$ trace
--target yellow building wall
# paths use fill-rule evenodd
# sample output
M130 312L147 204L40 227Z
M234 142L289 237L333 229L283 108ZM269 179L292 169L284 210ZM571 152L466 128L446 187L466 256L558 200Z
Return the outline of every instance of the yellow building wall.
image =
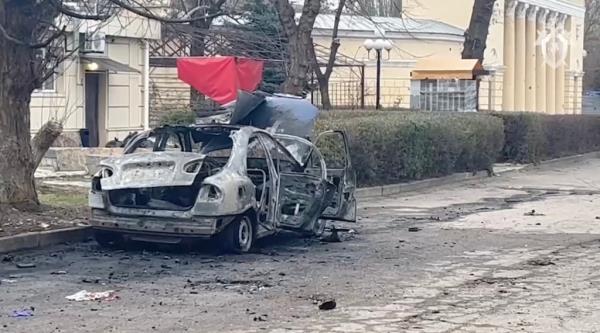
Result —
M127 65L139 71L139 73L122 73L108 72L104 89L106 93L99 102L100 113L104 105L105 117L99 120L101 143L116 137L123 139L130 131L138 131L143 129L143 77L144 49L139 39L108 36L106 45L107 49L106 55L112 59ZM32 94L31 109L31 130L34 134L44 123L51 119L62 120L65 133L74 133L85 126L85 98L84 94L85 68L81 63L78 56L64 62L57 70L56 92L41 92L37 91Z
M383 107L394 108L410 108L410 74L418 59L432 57L445 57L461 59L462 42L455 41L395 38L388 38L395 47L389 52L382 51L381 74L381 103ZM339 53L353 58L365 64L365 106L374 106L376 97L376 51L367 52L363 45L365 38L357 38L345 37L340 39ZM330 80L330 94L333 101L352 101L352 105L343 106L359 107L359 85L360 74L358 66L350 69L343 67L335 69ZM321 45L326 45L330 44L330 38L322 36L315 36L314 42ZM333 95L337 92L338 96Z

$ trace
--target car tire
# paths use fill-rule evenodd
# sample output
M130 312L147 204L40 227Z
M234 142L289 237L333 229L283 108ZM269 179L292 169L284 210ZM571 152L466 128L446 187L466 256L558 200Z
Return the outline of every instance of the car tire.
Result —
M249 252L253 246L255 237L254 226L249 216L244 215L237 218L227 226L222 233L221 242L224 251L231 253L236 253L240 254Z
M321 237L323 234L326 228L327 222L327 220L319 218L318 218L313 222L312 232L315 237Z
M96 230L94 232L94 238L98 244L102 247L107 248L117 248L123 246L123 238L119 235L113 232Z

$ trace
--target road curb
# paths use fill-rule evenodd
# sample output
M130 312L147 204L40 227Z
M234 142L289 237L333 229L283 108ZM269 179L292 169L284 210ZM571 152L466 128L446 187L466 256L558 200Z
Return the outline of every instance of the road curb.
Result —
M79 242L88 239L91 235L91 227L72 227L70 228L37 232L31 232L12 236L0 237L0 253L6 253L29 249L36 249L67 242Z
M420 190L452 184L457 184L468 181L489 178L487 170L474 173L459 173L443 177L433 178L411 182L357 189L355 195L357 199L363 199L381 197ZM535 164L525 164L520 168L499 171L495 171L495 175L505 175L546 166L551 166L564 163L574 163L593 158L600 158L600 152L593 152L584 154L570 156L548 160Z

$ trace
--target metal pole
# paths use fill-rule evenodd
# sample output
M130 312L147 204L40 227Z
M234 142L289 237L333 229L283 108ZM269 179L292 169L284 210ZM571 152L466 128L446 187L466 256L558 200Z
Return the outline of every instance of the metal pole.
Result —
M381 109L380 100L380 94L381 64L381 50L376 50L377 56L377 63L376 84L376 109L379 110Z
M361 94L360 98L361 108L362 109L364 110L365 106L365 68L363 64L361 68L360 66L361 81L360 84Z
M143 85L144 90L143 95L144 102L143 109L143 119L144 123L143 124L144 130L150 130L150 91L149 93L150 85L150 70L149 59L150 55L149 44L148 40L144 40L144 62Z

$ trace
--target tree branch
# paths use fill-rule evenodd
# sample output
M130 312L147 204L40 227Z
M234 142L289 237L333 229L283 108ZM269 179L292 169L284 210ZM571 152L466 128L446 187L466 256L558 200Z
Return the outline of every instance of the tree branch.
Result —
M171 23L175 24L180 23L191 23L197 21L212 19L223 15L224 13L220 11L215 13L207 14L202 16L190 18L178 19L171 19L159 16L154 14L147 10L143 10L135 7L120 0L107 0L112 3L117 5L126 10L140 16L162 22L163 23Z
M37 48L35 49L43 48L47 47L49 45L55 40L60 37L65 33L67 26L65 25L59 30L58 30L44 41L34 44L28 45L32 48Z
M50 0L50 3L61 13L70 17L86 20L94 20L101 21L106 20L112 16L111 14L98 15L98 14L91 15L87 14L82 14L67 8L62 5L62 0L59 2L56 0Z

